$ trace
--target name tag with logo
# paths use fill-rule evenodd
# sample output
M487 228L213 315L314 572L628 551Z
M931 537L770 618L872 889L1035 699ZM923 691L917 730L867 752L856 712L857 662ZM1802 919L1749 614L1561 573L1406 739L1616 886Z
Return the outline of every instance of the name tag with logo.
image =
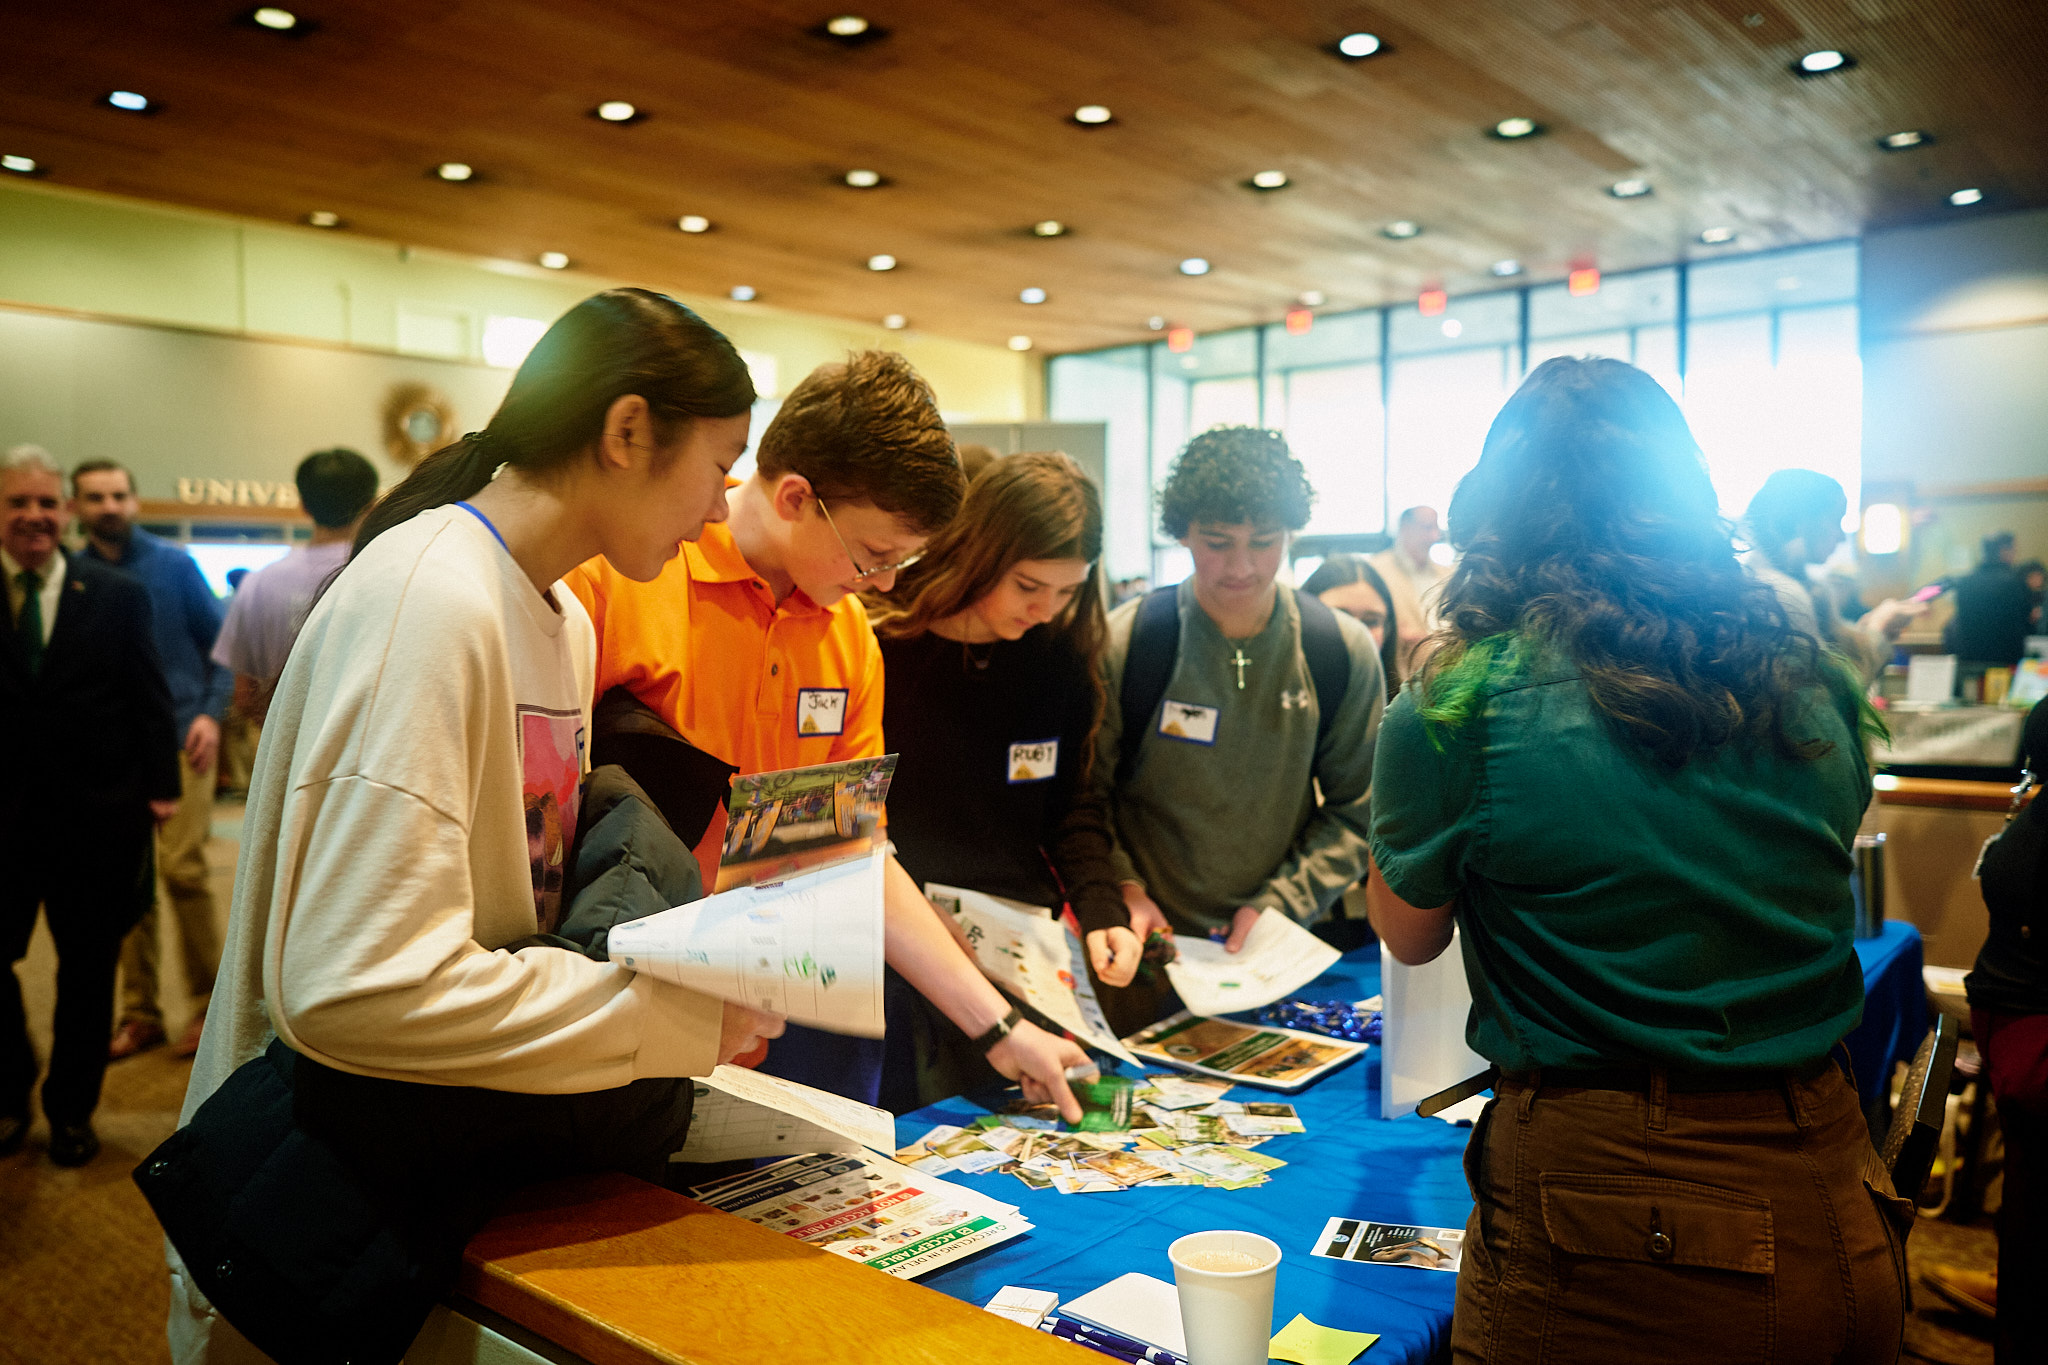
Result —
M797 690L797 733L802 737L836 736L843 734L848 700L848 688L807 688Z
M1007 781L1011 784L1029 783L1047 780L1054 776L1057 768L1059 741L1055 738L1039 742L1014 744L1009 748L1006 770Z
M1163 705L1157 733L1168 738L1207 746L1214 744L1220 713L1218 708L1182 703L1168 698Z

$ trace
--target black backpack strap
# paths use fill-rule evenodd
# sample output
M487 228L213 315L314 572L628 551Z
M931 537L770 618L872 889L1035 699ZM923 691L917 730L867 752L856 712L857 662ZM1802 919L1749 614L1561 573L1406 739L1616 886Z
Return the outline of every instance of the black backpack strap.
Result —
M1347 693L1351 669L1350 659L1335 612L1317 597L1297 589L1295 593L1300 627L1300 647L1316 694L1318 709L1316 750L1319 755L1334 723L1336 714Z
M1180 629L1177 586L1167 586L1150 591L1138 604L1125 662L1119 697L1122 731L1115 781L1121 787L1134 774L1153 715L1162 701L1177 658Z

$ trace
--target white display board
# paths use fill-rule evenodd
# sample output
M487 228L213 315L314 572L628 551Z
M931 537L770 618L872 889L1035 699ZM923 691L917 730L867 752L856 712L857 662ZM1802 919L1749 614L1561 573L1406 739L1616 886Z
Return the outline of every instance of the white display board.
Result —
M1465 1044L1466 1026L1471 1000L1456 930L1449 946L1431 963L1415 968L1400 963L1381 945L1383 1020L1381 1056L1382 1117L1391 1119L1413 1112L1420 1101L1485 1069L1488 1063Z

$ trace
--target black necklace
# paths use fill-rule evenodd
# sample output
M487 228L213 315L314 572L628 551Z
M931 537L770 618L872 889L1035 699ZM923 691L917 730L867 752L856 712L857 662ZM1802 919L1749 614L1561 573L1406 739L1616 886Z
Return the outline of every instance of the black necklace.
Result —
M967 642L962 642L964 660L978 671L986 671L990 665L998 641L991 641L978 645Z

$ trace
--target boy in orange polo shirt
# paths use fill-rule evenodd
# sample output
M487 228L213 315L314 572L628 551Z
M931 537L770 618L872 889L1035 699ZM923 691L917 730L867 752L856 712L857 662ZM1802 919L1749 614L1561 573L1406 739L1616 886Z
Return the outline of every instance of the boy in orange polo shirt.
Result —
M857 590L884 590L959 507L965 484L931 390L900 355L867 351L815 371L792 392L760 440L754 475L728 489L729 519L709 525L650 583L628 581L598 558L564 579L590 612L598 639L596 696L623 684L693 745L748 774L882 754L882 658ZM961 948L893 856L884 883L887 964L983 1048L992 1066L1023 1083L1027 1097L1053 1100L1071 1120L1081 1114L1062 1073L1087 1059L1077 1046L1022 1021ZM760 1069L873 1104L879 1087L882 1043L789 1026ZM696 848L707 886L712 885L726 826L721 812Z

